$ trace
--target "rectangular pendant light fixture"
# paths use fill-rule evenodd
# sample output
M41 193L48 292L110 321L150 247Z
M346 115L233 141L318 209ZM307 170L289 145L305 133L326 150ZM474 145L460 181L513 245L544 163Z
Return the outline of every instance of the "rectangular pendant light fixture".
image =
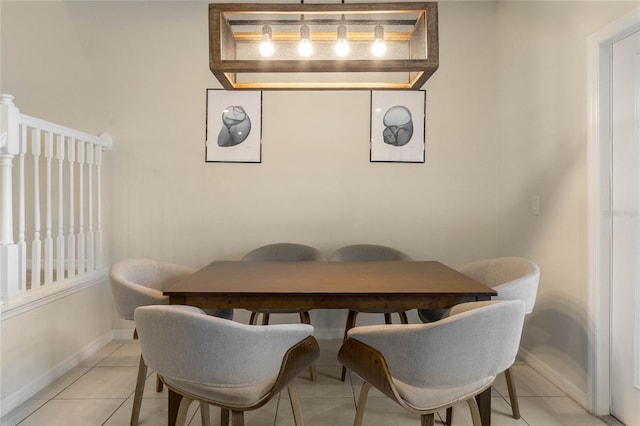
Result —
M437 2L419 3L400 3L271 4L255 3L209 3L210 69L225 89L273 90L358 89L420 89L438 67L438 27Z

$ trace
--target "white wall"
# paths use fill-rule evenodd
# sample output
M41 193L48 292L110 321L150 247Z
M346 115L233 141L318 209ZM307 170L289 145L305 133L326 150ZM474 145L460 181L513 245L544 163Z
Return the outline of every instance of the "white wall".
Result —
M108 227L111 234L110 254L113 260L131 256L150 257L200 267L212 260L237 258L255 246L276 241L295 241L316 246L327 254L342 245L359 242L383 243L398 247L417 259L439 259L454 265L496 253L497 223L494 110L494 6L483 4L452 4L441 7L441 68L427 85L426 164L385 164L369 162L369 92L263 92L263 160L261 164L204 163L205 89L220 87L208 68L207 2L91 2L39 3L3 2L3 40L2 90L13 94L20 110L92 132L109 131L115 142L105 170L111 190ZM29 21L38 31L21 25ZM474 40L474 45L466 45L462 40ZM484 64L478 67L466 66L473 62ZM318 326L323 327L322 319L314 318ZM326 315L325 321L340 324Z
M418 259L438 259L454 267L470 260L506 254L528 256L540 263L543 273L538 307L527 327L523 345L578 389L585 390L586 258L586 36L635 6L635 2L440 2L440 68L427 83L426 164L369 163L369 92L263 92L263 156L261 164L204 163L205 89L220 87L208 68L207 2L2 2L2 62L0 91L13 94L21 111L95 133L107 130L114 138L114 147L106 161L111 259L144 256L200 267L214 259L234 259L258 245L279 241L303 242L329 253L342 245L360 242L391 244ZM312 321L322 330L338 330L344 322L339 313L314 311ZM528 213L530 195L540 194L543 214L534 217ZM114 328L129 327L117 320Z
M0 346L0 416L5 414L65 373L112 339L112 311L110 290L105 271L91 273L91 280L78 291L74 291L61 298L53 298L36 309L18 309L11 313L3 312L0 324L0 335L2 340Z
M560 373L550 376L584 406L586 401L588 354L595 349L588 346L587 219L587 37L637 6L637 2L617 3L585 2L501 3L498 13L499 38L498 43L498 90L499 142L496 153L500 165L497 191L500 195L499 254L516 253L536 260L541 268L541 281L536 308L528 320L522 343L527 352L527 361L540 368ZM540 216L527 214L532 195L540 195Z

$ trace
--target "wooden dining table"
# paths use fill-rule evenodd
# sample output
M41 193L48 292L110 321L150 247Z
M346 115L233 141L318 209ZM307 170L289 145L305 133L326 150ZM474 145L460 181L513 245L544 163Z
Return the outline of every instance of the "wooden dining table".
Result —
M437 261L397 261L365 262L297 261L285 262L214 261L188 277L165 288L163 294L169 296L171 304L188 305L204 308L234 308L257 309L261 308L322 309L345 309L356 310L387 309L408 310L420 308L447 308L463 302L487 300L498 293L491 288L472 279ZM490 388L477 397L483 426L490 426L491 392ZM169 425L174 426L181 397L169 390Z

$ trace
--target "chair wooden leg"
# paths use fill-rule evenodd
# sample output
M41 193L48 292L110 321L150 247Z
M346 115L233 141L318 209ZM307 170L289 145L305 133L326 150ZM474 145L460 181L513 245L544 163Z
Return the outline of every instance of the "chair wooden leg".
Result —
M301 323L307 324L311 324L310 315L308 311L301 311L299 314Z
M156 392L161 392L163 391L163 387L164 385L159 374L156 374Z
M257 325L257 323L258 313L252 310L249 322L250 325Z
M231 426L244 426L244 412L242 411L232 411L231 414Z
M147 372L147 366L141 354L140 358L136 384L134 395L134 399L132 411L130 421L130 426L137 426L138 424L142 400L146 378Z
M201 421L202 425L203 426L211 426L209 404L208 404L204 402L200 402Z
M393 323L391 314L389 313L385 313L384 316L385 320L385 324L391 324Z
M398 314L400 318L401 324L408 324L408 319L407 315L405 311L401 311L403 312L398 312Z
M229 413L230 415L229 409L221 408L220 411L220 420L221 418L220 425L223 426L229 426Z
M347 319L345 327L344 337L343 340L346 340L348 331L355 326L356 322L357 312L355 311L349 310Z
M475 398L476 397L472 397L466 400L469 406L471 414L472 422L473 426L482 426L482 422L480 416L480 414L477 402Z
M315 383L317 376L315 362L309 366L310 380Z
M371 389L372 385L367 382L363 382L357 406L356 415L354 421L354 426L361 426L362 424L363 417L369 390Z
M294 419L294 424L297 426L304 426L299 400L295 387L290 383L287 387L289 395L290 403L292 408Z
M434 426L435 424L435 418L434 413L429 413L431 414L427 414L421 415L421 426Z
M263 316L262 325L268 325L269 323L269 313L263 312L262 314Z
M193 401L192 399L188 397L183 395L182 399L180 403L175 424L177 426L186 426L187 415L189 407Z
M349 310L344 333L343 341L346 340L347 336L349 330L355 326L356 322L357 312L355 311ZM346 379L346 375L347 369L343 365L341 375L341 381L345 381Z
M513 377L513 370L511 365L505 372L505 376L507 383L508 391L511 405L512 409L512 417L515 419L519 419L520 417L519 405L517 395L514 378Z
M453 407L449 407L448 409L447 407L446 414L445 425L450 426L452 425L453 413Z
M310 315L308 311L301 311L299 314L301 323L308 324L310 325L311 323L310 319ZM310 376L311 382L316 381L316 370L315 363L312 363L309 367Z

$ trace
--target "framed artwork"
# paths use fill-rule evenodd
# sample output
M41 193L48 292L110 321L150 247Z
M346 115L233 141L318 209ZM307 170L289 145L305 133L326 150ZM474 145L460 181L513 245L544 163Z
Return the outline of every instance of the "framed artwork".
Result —
M425 163L425 117L426 95L424 90L415 91L371 91L371 139L370 162L402 162Z
M207 98L205 158L206 162L224 162L261 163L261 157L262 91L230 91L219 89L207 89Z

